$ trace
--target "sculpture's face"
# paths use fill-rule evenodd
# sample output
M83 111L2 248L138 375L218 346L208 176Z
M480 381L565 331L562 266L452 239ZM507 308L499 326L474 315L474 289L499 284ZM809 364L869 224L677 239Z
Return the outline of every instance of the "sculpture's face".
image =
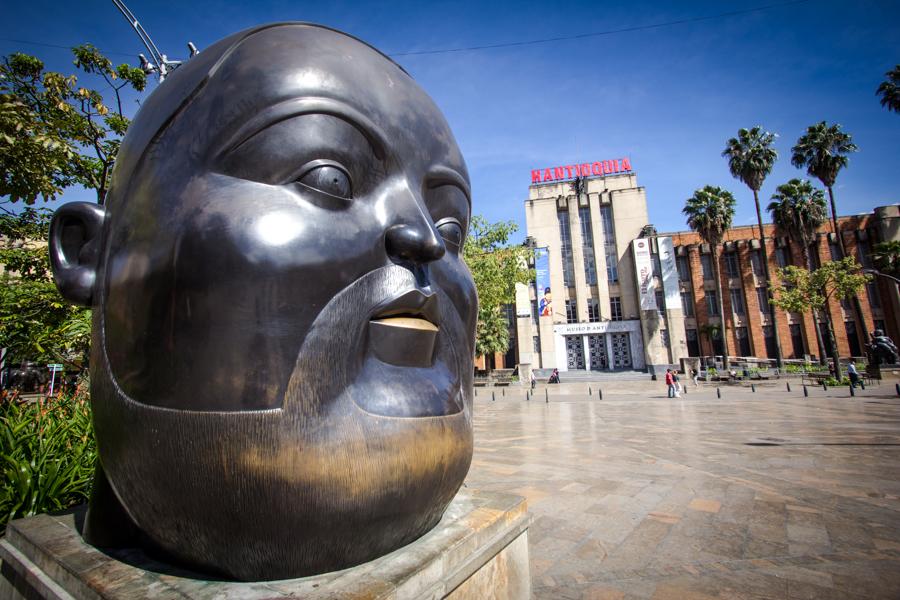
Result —
M443 116L416 83L393 63L359 41L327 29L286 24L255 33L220 54L207 82L178 108L138 161L124 155L136 167L127 181L116 181L111 195L94 299L96 318L93 375L96 430L103 467L124 508L153 541L177 557L245 579L296 576L348 566L397 548L433 526L462 482L471 458L471 385L476 299L473 281L459 254L470 215L468 176L463 159ZM164 109L166 89L193 75L190 62L167 80L141 110L151 115ZM128 135L140 136L141 114Z

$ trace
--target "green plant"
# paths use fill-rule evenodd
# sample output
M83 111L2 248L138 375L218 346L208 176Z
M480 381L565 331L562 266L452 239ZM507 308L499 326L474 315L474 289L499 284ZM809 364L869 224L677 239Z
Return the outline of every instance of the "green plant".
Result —
M0 485L0 530L4 530L9 520L45 512L61 510L86 501L90 494L96 455L89 404L87 400L87 383L83 379L73 392L56 398L48 398L33 402L20 402L15 394L4 399L0 408L0 443L2 447L3 479Z

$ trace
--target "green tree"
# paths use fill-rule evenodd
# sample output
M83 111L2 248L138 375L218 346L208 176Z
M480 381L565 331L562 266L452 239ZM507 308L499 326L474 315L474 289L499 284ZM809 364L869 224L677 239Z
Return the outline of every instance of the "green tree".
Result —
M872 249L871 256L875 265L879 272L896 278L900 278L900 241L886 241L875 244Z
M839 301L859 294L871 277L861 273L861 267L852 256L837 261L828 262L814 271L789 265L779 270L780 285L776 286L774 303L780 308L790 312L823 311L827 312L828 303L830 299ZM826 322L836 377L839 381L842 376L838 351L831 321L829 318Z
M731 175L748 186L753 193L758 223L762 259L767 295L771 301L771 281L766 240L764 231L758 192L765 179L771 172L778 155L772 146L777 135L763 130L760 125L749 129L741 128L736 138L729 139L722 155L727 158ZM778 331L776 311L769 305L768 309L775 338L776 354L775 358L778 366L782 366L782 354L780 336Z
M811 272L814 268L810 246L815 242L817 230L828 220L827 208L822 190L814 188L808 180L794 178L788 182L777 187L767 208L776 226L801 247L806 267ZM814 312L813 319L821 363L825 363L823 339L817 316ZM825 320L830 319L830 314L825 310Z
M123 94L127 88L140 92L146 87L146 76L142 69L123 64L116 67L94 47L88 44L73 49L74 65L89 78L104 82L112 99L108 101L100 91L79 85L77 76L45 71L43 62L32 56L15 52L0 61L0 194L13 202L21 201L32 205L38 198L53 200L67 187L77 184L96 191L98 203L104 204L112 169L123 136L130 122L123 111Z
M51 215L48 209L27 207L18 214L0 214L0 268L0 347L6 348L5 364L16 365L26 360L45 362L61 362L71 367L79 368L86 362L90 341L91 310L73 306L60 296L51 278L48 251L46 243Z
M880 84L875 94L881 96L880 102L882 107L886 107L888 110L900 113L900 64L899 64L885 74L886 80Z
M715 186L707 186L698 190L688 199L682 212L687 218L687 225L693 230L697 232L704 241L710 245L713 253L713 263L716 289L724 349L724 369L729 369L727 342L727 327L725 318L721 284L719 256L721 246L725 231L731 227L735 211L735 200L732 194L726 190Z
M484 355L507 352L509 345L508 325L502 310L502 305L515 302L515 283L526 283L533 278L533 272L527 268L528 250L522 246L508 244L509 237L518 229L513 221L490 223L480 216L474 216L470 226L470 231L464 246L463 257L473 276L478 294L478 320L476 330L476 355Z

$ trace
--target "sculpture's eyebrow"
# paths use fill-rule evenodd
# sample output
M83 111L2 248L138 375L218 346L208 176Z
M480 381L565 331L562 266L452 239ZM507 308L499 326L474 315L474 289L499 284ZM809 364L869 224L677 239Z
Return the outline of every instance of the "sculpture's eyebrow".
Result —
M452 168L444 166L435 166L428 170L426 177L426 187L430 189L443 185L453 185L461 189L466 197L471 211L471 192L469 183L460 172Z
M279 122L298 116L310 114L327 114L343 119L355 127L365 136L372 146L378 159L384 160L388 146L385 135L381 128L365 115L356 109L341 101L324 97L302 97L287 100L265 108L242 124L237 131L225 141L221 155L233 151L257 133Z

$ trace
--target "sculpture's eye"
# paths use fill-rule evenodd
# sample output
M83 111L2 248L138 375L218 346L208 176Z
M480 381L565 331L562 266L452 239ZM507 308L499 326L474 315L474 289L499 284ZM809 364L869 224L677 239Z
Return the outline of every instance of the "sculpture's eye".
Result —
M463 230L461 224L455 218L449 217L439 221L435 224L437 229L441 236L454 252L458 252L461 247L463 238Z
M334 163L315 165L304 171L297 181L306 186L319 191L339 198L348 199L352 198L352 187L349 175L344 169Z

